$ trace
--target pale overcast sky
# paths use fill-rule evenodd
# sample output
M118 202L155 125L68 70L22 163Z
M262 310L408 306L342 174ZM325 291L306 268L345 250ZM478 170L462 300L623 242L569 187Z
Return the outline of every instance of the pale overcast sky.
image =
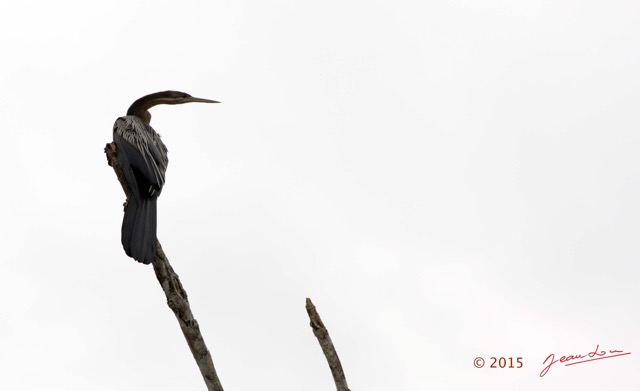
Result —
M151 268L126 257L119 240L124 194L103 153L114 123L137 97L171 88L224 103L155 107L152 123L170 149L167 182L159 202L158 237L189 294L191 304L226 390L334 390L333 380L304 310L305 297L312 297L336 345L352 390L481 390L640 389L640 71L640 2L634 1L204 1L2 1L0 27L1 233L0 390L205 390L205 385ZM598 346L632 354L570 366L557 363L541 378L546 356L585 355ZM474 368L475 357L523 357L521 369Z

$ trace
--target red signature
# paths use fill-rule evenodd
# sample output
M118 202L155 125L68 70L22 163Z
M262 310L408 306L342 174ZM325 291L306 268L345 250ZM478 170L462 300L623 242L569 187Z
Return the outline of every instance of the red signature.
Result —
M594 350L584 355L580 354L576 355L563 356L558 359L555 359L555 354L551 354L544 360L543 364L546 364L550 359L550 363L540 372L540 377L544 377L548 372L552 365L558 362L565 363L565 366L573 365L602 359L615 357L632 354L629 352L625 352L621 350L608 350L610 351L603 350L599 351L599 343ZM574 361L576 360L582 360L580 361ZM568 362L573 361L575 362Z

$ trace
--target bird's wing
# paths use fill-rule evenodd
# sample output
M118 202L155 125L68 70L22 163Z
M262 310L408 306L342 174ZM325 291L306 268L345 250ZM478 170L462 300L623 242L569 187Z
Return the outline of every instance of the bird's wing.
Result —
M158 138L152 136L157 134L151 129L151 134L144 123L125 117L121 117L114 123L114 141L118 147L118 160L128 182L138 196L146 198L160 192L164 184L165 177L164 175L167 167L166 148Z
M159 135L148 125L145 125L151 129L149 129L152 136L152 140L148 144L148 148L150 153L157 168L157 172L161 174L163 184L164 182L164 174L166 171L168 164L168 159L167 155L168 151L165 145L161 140Z

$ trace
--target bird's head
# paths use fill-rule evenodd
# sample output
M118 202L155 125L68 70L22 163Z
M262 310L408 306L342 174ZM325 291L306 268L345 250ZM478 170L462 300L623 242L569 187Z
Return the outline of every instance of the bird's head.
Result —
M167 104L171 105L196 102L205 103L220 103L217 101L193 97L187 93L176 91L163 91L144 96L135 101L128 110L127 115L133 115L138 117L148 124L150 123L151 115L148 110L154 106L162 104Z

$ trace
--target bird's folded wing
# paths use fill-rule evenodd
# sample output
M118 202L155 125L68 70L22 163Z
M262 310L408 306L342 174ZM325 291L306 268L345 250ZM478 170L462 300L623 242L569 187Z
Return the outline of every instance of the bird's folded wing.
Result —
M122 119L118 119L114 127L114 140L118 148L118 159L127 180L134 191L141 197L147 197L161 190L164 184L164 170L166 170L166 158L162 160L162 155L155 144L154 140L149 140L145 130L135 129L138 126Z

